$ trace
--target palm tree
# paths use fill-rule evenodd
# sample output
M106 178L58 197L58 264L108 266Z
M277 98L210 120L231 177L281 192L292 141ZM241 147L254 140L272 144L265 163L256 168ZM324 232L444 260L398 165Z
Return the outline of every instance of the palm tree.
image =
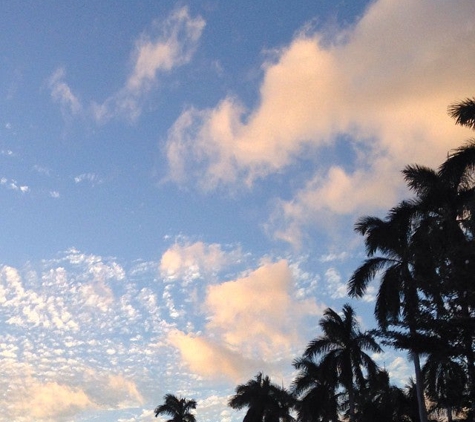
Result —
M337 374L327 371L316 363L313 359L303 357L296 359L293 363L294 367L299 371L292 383L292 392L299 399L296 405L297 415L297 422L338 422L338 396L335 392L334 386L336 382L335 375Z
M386 370L380 370L371 384L364 388L360 393L360 410L357 415L356 422L417 422L410 419L410 408L408 400L403 390L394 385L390 385L389 375Z
M438 329L444 328L452 344L460 342L465 357L471 395L472 414L475 415L475 361L473 332L475 320L475 290L474 286L475 262L475 141L471 141L454 150L440 167L437 173L433 172L432 180L420 176L421 172L416 166L408 166L404 172L408 185L418 195L418 208L423 213L424 229L428 247L435 258L433 272L439 275L439 282L432 291L439 290L439 301L445 304L438 307L437 318L439 325ZM459 105L463 125L469 123L470 106L468 101ZM475 119L473 112L471 119Z
M463 399L465 395L467 378L466 370L461 363L450 356L450 352L443 350L436 350L428 356L423 369L424 378L427 386L428 395L431 400L436 403L438 408L442 408L446 410L448 422L452 422L453 418L452 413L456 411L460 412L464 406Z
M170 394L166 394L164 397L164 403L156 407L154 411L156 418L159 415L167 415L171 417L166 422L196 422L195 415L191 413L191 410L196 409L197 404L195 400L189 400L185 398L179 398L174 395Z
M228 404L231 408L239 410L247 407L248 409L243 422L293 422L293 417L289 414L294 405L293 397L282 387L272 383L269 377L262 374L258 373L255 378L244 384L236 386L236 394L230 398Z
M356 269L348 283L349 296L362 297L366 291L368 285L376 276L380 274L379 287L375 308L375 316L379 325L383 332L387 331L388 326L400 323L401 315L408 329L410 337L416 338L418 326L419 300L418 288L414 274L415 259L412 244L412 238L414 231L414 220L418 210L416 203L404 200L400 205L391 209L385 220L375 217L363 217L355 224L355 230L365 237L366 252L369 257L361 266ZM419 406L420 422L427 422L419 351L415 349L416 345L412 343L410 351L415 370L417 394ZM379 252L380 256L374 256Z
M346 303L343 307L343 315L341 316L330 308L324 310L324 315L319 324L323 332L321 336L311 341L304 353L304 358L320 357L319 366L325 369L325 374L331 374L331 380L335 377L334 390L340 386L344 389L348 396L349 418L350 422L355 421L356 395L356 389L365 385L366 379L363 370L367 372L369 379L373 378L377 371L377 365L365 351L376 352L383 352L371 334L360 331L353 308Z

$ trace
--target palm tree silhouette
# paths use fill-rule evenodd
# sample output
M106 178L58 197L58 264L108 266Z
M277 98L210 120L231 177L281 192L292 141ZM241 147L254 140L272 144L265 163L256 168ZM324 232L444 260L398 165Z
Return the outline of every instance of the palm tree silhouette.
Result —
M174 395L170 394L166 394L164 397L164 403L156 407L154 411L156 418L159 415L167 415L171 417L166 422L196 422L195 415L191 413L192 409L196 409L197 404L195 400L189 400L185 398L179 398Z
M365 351L376 352L383 352L371 334L361 332L353 308L347 303L343 307L343 317L330 308L324 310L324 315L319 324L323 332L321 336L311 341L304 353L305 358L320 357L319 366L325 369L325 373L330 375L330 381L334 380L334 389L341 385L348 395L349 418L350 422L355 421L355 409L356 389L363 386L366 382L364 370L368 373L369 379L376 375L377 365Z
M298 399L296 406L298 422L339 422L338 409L338 399L339 395L335 392L334 386L336 382L336 373L329 372L316 363L313 359L304 357L296 359L293 363L294 367L299 371L292 383L292 392Z
M418 333L419 299L418 288L414 271L415 265L414 249L412 244L414 229L413 219L418 210L416 202L403 201L398 206L391 209L385 220L375 217L363 217L355 224L355 230L365 237L366 252L369 257L361 266L356 269L348 283L348 291L350 296L357 297L363 296L370 281L380 274L379 287L374 313L379 326L384 333L390 325L400 323L401 315L409 331L409 336L414 340L409 347L415 370L416 385L420 417L420 422L427 422L425 403L423 392L423 384L418 346L415 342ZM375 256L379 251L380 255Z
M457 124L469 127L475 130L475 98L468 98L460 102L450 105L448 109L449 115L455 119Z
M258 373L255 378L244 384L236 386L236 394L230 398L228 403L231 408L239 410L247 407L248 409L242 422L291 422L294 418L289 414L295 402L292 397L284 388L272 383L269 377L262 374Z

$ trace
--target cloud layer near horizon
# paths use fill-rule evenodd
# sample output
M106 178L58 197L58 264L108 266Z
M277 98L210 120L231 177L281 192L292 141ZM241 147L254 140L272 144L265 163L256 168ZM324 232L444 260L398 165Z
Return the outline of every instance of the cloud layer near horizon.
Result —
M192 243L183 237L164 251L158 262L137 262L129 268L122 266L116 259L84 254L73 248L55 258L36 265L31 263L19 269L4 265L0 267L0 318L3 328L0 344L0 369L4 376L0 384L5 392L0 402L5 417L19 421L27 421L32 417L42 421L69 421L74 415L84 412L147 406L151 409L150 399L181 379L181 389L192 380L201 382L209 390L211 383L218 382L228 387L246 380L260 370L289 377L292 355L305 344L304 333L308 332L308 319L321 315L324 305L315 299L311 277L286 260L263 259L256 263L237 248L223 248L220 244ZM25 402L36 406L25 415ZM159 387L152 387L158 377L162 380ZM235 274L231 281L222 274ZM195 384L193 390L196 395L200 388Z
M192 107L185 110L170 130L166 149L169 165L169 179L181 184L197 183L204 191L224 187L233 189L244 184L251 187L256 181L284 171L298 159L314 157L315 174L289 201L281 201L270 223L274 236L295 244L300 243L302 227L310 222L315 223L316 215L334 214L341 215L391 207L402 193L402 182L399 172L406 164L414 162L434 166L440 164L448 150L461 144L469 132L456 126L446 113L448 105L473 94L475 83L473 59L475 52L474 3L469 0L455 2L424 0L379 0L371 5L359 22L352 28L341 29L329 43L327 34L307 29L297 34L294 40L263 64L263 77L257 106L250 110L235 96L227 96L213 108L200 110ZM323 165L318 159L322 150L336 148L338 144L355 156L351 168L330 162Z

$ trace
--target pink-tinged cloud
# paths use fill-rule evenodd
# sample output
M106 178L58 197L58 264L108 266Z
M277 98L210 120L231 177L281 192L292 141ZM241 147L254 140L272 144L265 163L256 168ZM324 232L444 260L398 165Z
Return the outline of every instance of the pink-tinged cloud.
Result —
M256 363L247 359L240 354L233 351L220 343L215 342L202 336L197 336L190 334L186 334L180 331L176 330L169 333L168 339L173 346L177 348L180 352L182 360L187 364L190 370L208 378L218 378L225 377L235 381L241 379L242 373L248 371L252 368L257 366Z
M170 336L171 343L179 349L183 360L193 371L205 376L213 376L224 375L234 380L244 376L250 376L249 368L261 368L285 357L289 359L293 349L301 347L303 342L298 329L301 319L307 316L320 314L322 310L314 301L296 300L295 295L295 287L292 272L286 260L275 262L265 262L257 269L236 280L214 285L208 287L203 309L208 316L208 321L205 332L198 335L173 332Z
M13 394L7 393L11 396L6 408L3 412L17 422L34 420L39 421L65 421L69 420L81 411L88 409L97 409L97 405L91 399L82 389L65 385L55 382L40 383L33 380L28 380L28 387L21 391L22 397L18 397Z
M299 243L302 226L318 219L321 213L346 214L390 207L402 193L403 182L398 172L407 164L415 162L436 167L444 158L448 150L461 144L471 134L468 130L456 127L446 112L448 105L473 94L475 83L475 44L469 40L475 39L475 3L471 0L448 2L444 0L380 0L371 4L359 22L335 35L333 43L324 42L325 34L306 30L299 34L270 61L263 65L264 72L258 105L250 110L236 97L224 97L214 108L198 110L192 107L184 111L170 130L166 149L169 165L169 179L179 183L196 183L206 190L219 187L252 186L255 181L283 171L301 157L314 159L315 175L289 202L283 201L277 211L276 236L294 243ZM321 148L333 148L340 138L341 145L355 154L350 167L318 159Z
M208 274L208 276L218 271L232 260L237 260L241 254L240 250L224 251L219 244L206 244L202 242L197 242L193 243L187 242L182 243L176 243L169 248L162 256L160 263L160 272L161 276L168 280L173 280L182 279L185 283Z

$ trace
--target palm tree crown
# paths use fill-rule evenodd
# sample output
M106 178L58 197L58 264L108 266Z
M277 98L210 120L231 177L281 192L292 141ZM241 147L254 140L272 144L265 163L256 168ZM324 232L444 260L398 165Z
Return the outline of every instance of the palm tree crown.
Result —
M320 322L323 334L309 343L303 357L308 358L320 357L319 366L324 369L327 379L334 379L334 388L342 385L348 396L348 401L350 422L354 420L355 410L355 387L361 387L366 384L365 369L370 379L374 377L377 371L377 365L365 351L376 352L382 352L382 350L371 335L360 331L353 308L347 303L343 307L343 317L330 308L325 310L324 315Z
M243 422L289 422L293 420L290 414L290 411L294 403L291 395L283 388L273 384L268 376L264 376L262 373L258 373L256 377L245 384L236 386L236 393L229 401L229 406L238 410L248 407L248 410L244 418Z
M159 415L167 415L171 417L166 422L196 422L195 415L191 413L191 410L196 409L197 404L195 400L189 400L185 398L179 398L174 395L170 394L166 394L164 397L164 403L156 407L154 411L156 418Z

